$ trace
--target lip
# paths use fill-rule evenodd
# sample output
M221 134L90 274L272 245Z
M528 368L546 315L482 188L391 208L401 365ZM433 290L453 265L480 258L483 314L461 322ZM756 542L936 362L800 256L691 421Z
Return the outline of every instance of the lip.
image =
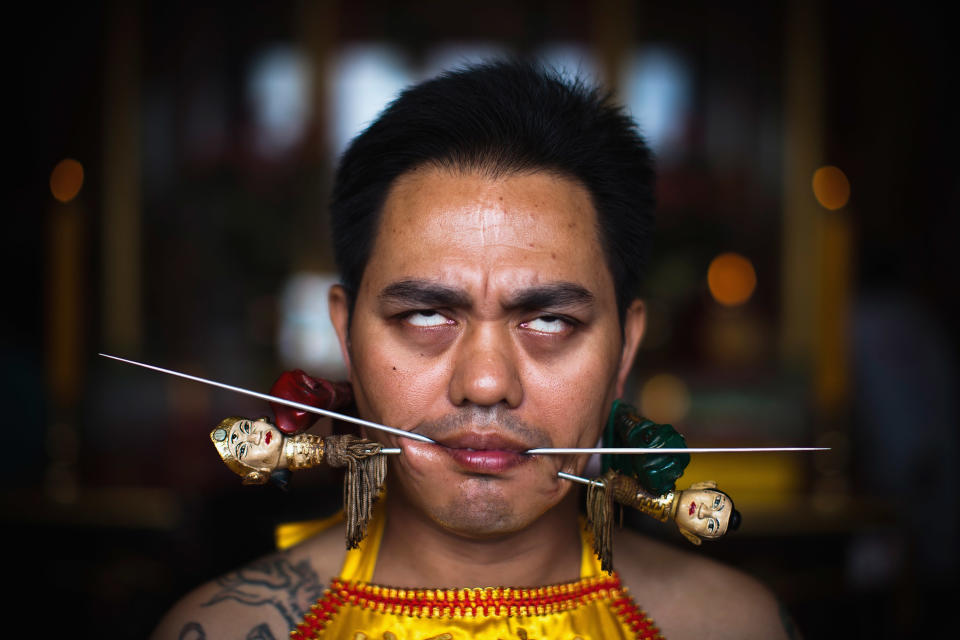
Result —
M269 445L271 441L272 437L272 432L268 430L265 436L265 444Z
M497 433L488 433L468 432L446 438L435 446L447 455L463 470L471 473L490 474L500 474L530 461L532 457L521 452L532 448L525 443Z

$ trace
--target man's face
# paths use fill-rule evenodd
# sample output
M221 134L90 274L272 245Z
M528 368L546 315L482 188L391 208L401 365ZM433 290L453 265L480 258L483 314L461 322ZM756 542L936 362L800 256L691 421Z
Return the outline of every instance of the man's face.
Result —
M522 530L558 502L570 491L570 484L555 477L558 470L581 472L586 456L526 456L519 452L536 447L588 447L596 444L611 403L627 372L642 330L642 307L637 303L628 314L623 342L612 281L598 236L596 214L587 191L576 182L547 173L515 174L498 178L426 168L406 174L395 182L385 203L375 244L358 292L349 333L343 290L331 293L332 314L348 359L358 408L365 418L424 434L442 444L434 445L378 433L375 438L403 448L403 455L391 457L390 492L402 491L406 500L448 530L473 537Z

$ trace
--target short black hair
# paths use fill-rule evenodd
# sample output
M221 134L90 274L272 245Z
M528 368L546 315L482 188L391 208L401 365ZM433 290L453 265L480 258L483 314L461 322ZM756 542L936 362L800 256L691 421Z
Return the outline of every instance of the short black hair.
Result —
M727 534L731 531L736 531L740 526L742 518L741 513L735 508L734 503L730 495L724 491L716 488L710 490L724 495L726 498L731 510L730 518L728 523Z
M620 316L639 293L640 281L649 251L654 205L654 175L652 155L631 118L603 91L579 78L567 79L560 73L530 61L500 60L471 65L450 71L404 90L365 131L355 138L341 157L332 192L331 215L335 260L352 309L375 240L381 211L390 189L397 178L426 165L493 175L546 171L574 179L588 190L597 213L600 237L614 283Z

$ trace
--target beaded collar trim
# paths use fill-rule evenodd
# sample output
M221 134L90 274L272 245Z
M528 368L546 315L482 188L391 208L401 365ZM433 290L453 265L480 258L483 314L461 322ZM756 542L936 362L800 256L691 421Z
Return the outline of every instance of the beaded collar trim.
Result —
M640 638L660 637L652 619L645 614L622 589L618 574L614 573L606 576L585 578L575 582L536 588L410 589L399 589L334 579L324 594L313 604L300 625L290 635L295 640L314 637L341 608L351 606L384 614L422 618L447 618L522 617L539 616L572 610L597 600L606 600L621 622Z

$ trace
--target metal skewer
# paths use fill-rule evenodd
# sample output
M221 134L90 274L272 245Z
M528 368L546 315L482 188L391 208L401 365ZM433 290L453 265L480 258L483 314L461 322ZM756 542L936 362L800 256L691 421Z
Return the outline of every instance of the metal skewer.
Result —
M376 423L355 417L231 385L192 375L99 352L102 357L221 388L238 393L299 409L308 412L345 421L419 441L434 444L439 444L430 438L417 433ZM598 448L536 448L522 452L529 455L572 454L576 455L601 454L623 455L658 454L764 452L789 452L830 450L824 447L755 447L733 448L617 448L602 447ZM382 453L397 454L402 451L398 448L382 449Z
M434 440L419 434L365 420L293 401L203 378L103 353L99 353L100 356L190 380L203 383L246 395L288 406L304 411L338 419L396 435L428 443L437 444ZM384 453L395 451L384 449ZM400 449L396 449L395 453L400 453Z
M601 481L588 479L568 473L560 471L561 472L557 472L557 476L564 479L575 482L587 485L592 485L601 487L606 485Z
M716 447L694 448L616 448L601 447L597 448L541 448L528 450L523 453L532 455L569 454L628 454L633 455L642 454L722 453L757 452L782 452L815 451L830 450L825 447Z

